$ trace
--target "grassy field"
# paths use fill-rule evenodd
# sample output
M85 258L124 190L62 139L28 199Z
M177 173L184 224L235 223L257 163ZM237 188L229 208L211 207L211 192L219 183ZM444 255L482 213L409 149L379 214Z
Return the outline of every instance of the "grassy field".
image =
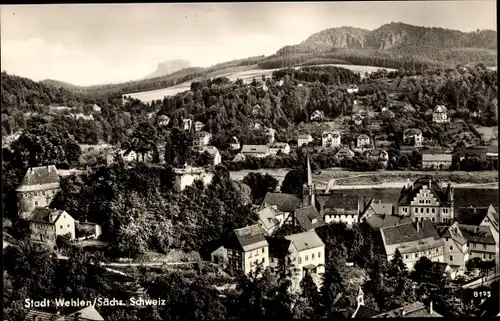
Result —
M476 126L477 131L481 134L482 134L484 141L487 142L491 140L492 139L498 139L498 127L492 127Z
M263 74L267 77L272 75L273 71L278 69L262 69L255 66L244 66L228 68L210 74L207 76L211 78L218 77L226 77L233 81L237 80L239 78L241 79L246 83L252 82L253 78L259 79ZM190 89L191 80L174 86L158 90L126 94L123 96L130 96L133 98L138 99L146 103L155 100L162 99L166 96L171 96ZM363 76L366 72L370 73L380 69L385 69L391 72L391 69L369 66L348 65L336 64L332 64L330 65L317 65L320 66L334 66L349 69L357 73L359 73Z

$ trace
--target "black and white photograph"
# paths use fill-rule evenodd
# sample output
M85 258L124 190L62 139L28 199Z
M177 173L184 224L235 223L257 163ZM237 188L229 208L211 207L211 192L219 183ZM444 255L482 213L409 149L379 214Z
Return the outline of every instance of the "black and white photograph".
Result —
M3 281L3 321L240 320L346 319L353 318L488 318L500 315L500 292L497 41L497 2L493 0L465 0L457 1L185 2L158 3L28 4L0 4Z

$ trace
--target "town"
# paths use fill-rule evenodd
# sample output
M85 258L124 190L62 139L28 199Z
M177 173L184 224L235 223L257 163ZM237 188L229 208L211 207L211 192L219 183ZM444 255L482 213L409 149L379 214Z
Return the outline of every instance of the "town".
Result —
M497 315L500 274L498 172L497 72L482 62L437 64L429 59L380 60L372 71L355 71L354 65L333 63L327 55L304 61L275 56L236 61L215 66L206 74L186 68L163 76L121 84L81 87L50 81L35 81L2 71L2 154L4 294L4 320L147 320L276 318L283 319L439 317L491 317ZM139 98L163 81L163 89L187 83L183 90L159 99ZM245 79L233 69L243 67L258 71ZM276 68L256 69L271 63L280 65ZM391 28L403 28L402 24L387 24ZM392 63L394 68L379 66Z

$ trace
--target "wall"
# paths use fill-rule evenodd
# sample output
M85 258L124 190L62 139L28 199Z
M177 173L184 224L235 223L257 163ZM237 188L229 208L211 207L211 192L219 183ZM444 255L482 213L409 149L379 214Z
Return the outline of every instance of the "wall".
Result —
M299 252L293 246L293 250L290 256L293 264L297 270L295 276L298 282L303 278L304 274L303 267L312 264L317 266L317 274L324 273L325 269L324 265L325 263L325 246L309 249ZM307 255L307 260L305 259ZM323 265L319 267L318 265Z
M456 242L451 238L443 238L445 243L444 248L444 262L450 265L459 265L463 268L465 268L465 264L469 259L469 255L468 250L466 244L461 245ZM452 256L452 258L449 257Z
M422 163L422 167L425 168L444 169L449 169L451 166L452 162L450 161L423 161Z
M328 224L335 222L344 222L346 225L351 226L358 221L358 215L356 211L354 212L356 213L348 213L350 212L345 213L325 214L324 217L325 222Z
M404 263L408 266L408 270L412 270L416 262L423 256L427 257L430 260L434 262L444 262L444 245L433 247L427 250L423 251L418 251L406 253L400 250L402 253ZM388 261L391 261L393 257L393 254L387 256Z
M71 235L71 239L74 240L75 238L75 222L73 218L68 214L65 212L63 212L55 223L55 234L58 235L64 235L68 233L72 234Z
M17 192L18 202L19 214L21 218L25 219L29 219L31 217L31 213L35 207L48 207L59 190L59 188L53 189L48 189L29 192Z
M34 240L48 242L55 242L55 229L53 225L52 224L35 222L30 222L30 226L31 234L30 238Z
M479 258L483 260L493 260L496 258L497 246L493 244L469 243L470 257L470 259L477 258Z
M245 252L244 257L244 273L247 274L253 269L255 269L256 265L257 262L262 264L263 269L269 265L269 254L268 247L267 245L266 246L251 251Z

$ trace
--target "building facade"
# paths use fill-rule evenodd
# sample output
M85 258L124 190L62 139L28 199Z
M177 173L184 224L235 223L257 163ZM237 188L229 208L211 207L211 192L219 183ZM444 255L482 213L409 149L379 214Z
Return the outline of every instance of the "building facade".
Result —
M432 115L433 117L433 122L438 123L448 123L449 121L447 108L446 107L442 105L439 105L435 107Z
M339 132L324 132L322 135L322 147L336 147L341 145L341 136Z
M434 169L436 170L440 169L441 170L450 169L452 165L452 155L450 154L436 153L424 153L422 156L422 168L425 169Z
M54 164L49 166L37 167L33 167L28 169L21 183L16 190L16 196L17 194L19 217L25 219L29 219L31 214L36 207L45 207L49 206L53 199L60 189L60 178L57 169Z
M270 155L270 151L268 146L266 145L243 145L241 152L243 155L253 157L260 158L264 158Z
M363 148L370 145L370 139L368 135L363 134L357 137L357 147L359 148Z
M261 228L258 224L242 228L235 229L229 238L224 247L227 251L227 260L229 268L235 272L238 273L248 274L255 270L259 265L264 269L269 265L269 245Z
M401 190L398 205L398 213L402 216L410 216L413 220L418 222L427 219L436 224L440 223L451 224L454 219L454 190L449 183L444 191L432 177L421 177L412 183L408 182Z
M31 233L30 238L34 240L51 243L55 242L58 235L63 235L70 234L70 239L75 240L75 220L66 212L61 210L57 210L39 207L34 210L32 216L29 220L29 225Z
M313 137L310 135L299 135L297 142L298 146L300 147L304 145L308 145L311 142L313 142Z

